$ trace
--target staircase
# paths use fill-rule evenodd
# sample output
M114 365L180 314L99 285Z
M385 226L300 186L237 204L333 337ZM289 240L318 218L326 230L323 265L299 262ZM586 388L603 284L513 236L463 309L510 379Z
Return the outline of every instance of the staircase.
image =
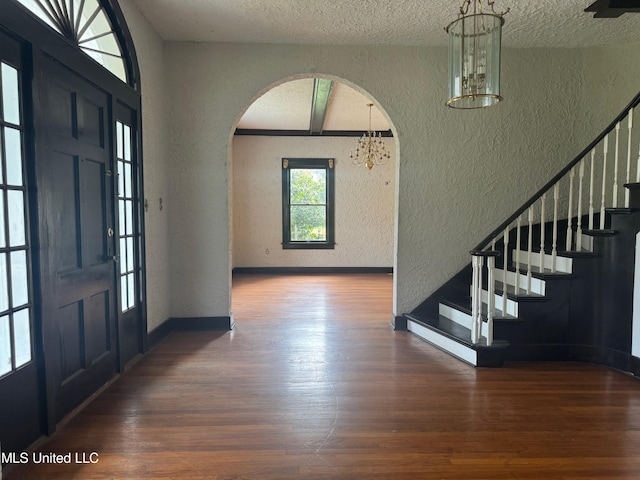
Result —
M640 125L634 129L633 115L640 101L639 93L600 135L543 188L470 252L471 263L411 312L404 314L407 330L465 362L475 366L501 366L506 360L575 360L599 363L640 374L640 359L631 355L636 237L640 231Z

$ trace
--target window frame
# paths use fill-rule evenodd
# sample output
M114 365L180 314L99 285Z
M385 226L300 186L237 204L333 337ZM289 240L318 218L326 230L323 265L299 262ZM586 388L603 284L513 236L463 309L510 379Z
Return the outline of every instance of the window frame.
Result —
M282 158L282 249L335 249L335 244L335 158ZM297 241L291 240L291 214L290 191L290 173L292 169L313 169L324 170L326 174L326 240L322 241Z
M122 10L117 1L111 0L96 0L99 12L92 10L91 25L98 16L102 20L104 15L109 25L110 30L94 36L86 30L80 40L74 36L81 32L73 32L60 26L70 21L71 10L67 0L61 0L65 3L58 8L58 3L54 6L47 0L44 10L39 4L39 0L30 2L22 0L13 0L19 10L23 11L34 21L44 26L65 40L65 45L73 45L86 59L90 59L92 64L104 72L108 72L110 77L118 83L125 84L134 89L139 96L140 90L140 72L135 47ZM118 48L119 54L98 49L87 46L87 42L100 40L103 36L108 37L112 36ZM76 71L81 71L75 65L73 54L69 57L68 52L60 52L56 50L52 56L63 55L70 62L66 65ZM118 66L115 70L104 63L110 64L110 59L121 59L123 71ZM46 42L43 52L47 51L55 46L50 42ZM71 28L75 29L78 18L74 9L75 19ZM102 62L95 57L94 53L103 56ZM86 24L81 24L81 31ZM103 88L108 85L100 84Z
M0 323L6 319L8 329L9 365L8 370L0 370L0 379L3 379L36 362L34 315L31 251L32 247L31 242L29 210L29 182L26 163L27 145L25 138L26 132L24 108L24 68L21 61L9 52L4 52L0 62L0 223L0 234L3 238L0 244L0 259L4 259L4 278L0 280L6 290L6 307L0 313ZM4 100L3 64L17 73L15 78L17 117L16 121L5 119ZM19 175L20 183L9 181L9 158L10 152L7 143L7 135L9 131L17 132L20 163ZM25 311L27 315L29 359L18 362L18 349L26 346L26 342L22 345L17 345L17 336L16 317ZM20 274L24 275L22 285L26 290L24 302L15 304L17 279L21 278ZM20 242L13 243L11 221L22 218ZM22 195L22 201L12 205L21 207L21 211L13 211L14 216L17 212L19 217L13 217L9 196L12 191ZM24 263L14 263L14 259L22 252L24 255ZM23 267L24 271L18 270L16 265ZM20 353L25 354L27 349Z
M121 313L123 314L139 306L140 298L138 294L139 283L136 279L139 267L137 247L140 241L140 233L137 225L138 216L136 212L137 200L137 190L136 186L137 168L135 156L136 148L136 137L134 127L131 121L128 122L120 118L115 118L116 150L115 160L117 176L117 192L118 226L117 234L119 267L117 272L120 290L119 308Z

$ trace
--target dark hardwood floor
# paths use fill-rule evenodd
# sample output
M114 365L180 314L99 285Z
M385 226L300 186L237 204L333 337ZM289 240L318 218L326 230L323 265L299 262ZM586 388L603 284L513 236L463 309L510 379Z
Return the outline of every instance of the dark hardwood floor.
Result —
M407 333L391 331L392 279L390 275L290 276L241 275L233 279L233 308L237 324L234 331L173 333L38 448L38 452L87 455L96 451L98 463L28 464L16 466L4 479L205 479L228 480L345 479L523 479L568 480L640 478L640 384L637 379L609 368L575 363L512 363L500 369L475 369L452 358Z

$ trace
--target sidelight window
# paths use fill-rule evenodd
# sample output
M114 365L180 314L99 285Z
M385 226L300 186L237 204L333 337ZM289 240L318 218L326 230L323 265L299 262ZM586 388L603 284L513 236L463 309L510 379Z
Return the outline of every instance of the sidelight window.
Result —
M32 360L32 312L29 269L26 192L24 160L24 130L21 110L20 71L8 63L0 62L0 152L1 156L0 175L0 377L20 368Z
M119 225L118 240L119 238L121 295L121 308L123 312L135 307L137 303L136 296L136 276L135 243L137 238L135 225L134 208L134 176L132 130L130 126L117 120L116 128L118 191Z

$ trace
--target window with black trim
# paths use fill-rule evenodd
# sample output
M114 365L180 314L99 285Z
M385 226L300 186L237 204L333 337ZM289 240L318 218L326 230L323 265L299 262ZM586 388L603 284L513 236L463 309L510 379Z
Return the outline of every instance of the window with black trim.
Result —
M119 249L121 292L121 311L124 312L137 306L136 281L137 268L135 258L135 245L138 240L138 235L135 226L135 179L134 174L135 168L133 156L133 132L131 126L116 120L116 140L118 187L119 224L118 236L120 244Z
M24 124L22 116L21 70L15 66L0 60L0 377L15 371L33 360L32 347L33 339L30 271L30 259L27 214L27 192L24 155Z
M335 245L334 236L334 163L334 159L324 158L282 158L282 189L283 239L282 244L284 249L333 249Z

